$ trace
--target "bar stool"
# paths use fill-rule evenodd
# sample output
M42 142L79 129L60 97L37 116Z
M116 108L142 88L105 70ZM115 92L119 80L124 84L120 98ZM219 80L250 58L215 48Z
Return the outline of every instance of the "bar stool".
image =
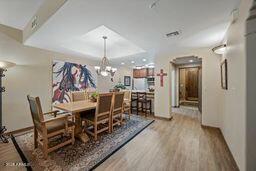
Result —
M151 116L152 112L152 104L151 99L148 98L148 94L145 92L138 92L138 101L137 99L138 103L137 106L138 106L137 108L138 112L143 112L147 118L147 116L148 112Z
M136 92L132 92L131 95L131 110L133 113L133 110L136 110L136 114L138 114L138 93Z

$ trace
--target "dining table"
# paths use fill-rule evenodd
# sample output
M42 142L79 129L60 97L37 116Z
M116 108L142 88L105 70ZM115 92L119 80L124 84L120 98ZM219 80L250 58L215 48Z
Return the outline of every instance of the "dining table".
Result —
M88 135L84 132L82 130L82 123L81 119L80 112L87 111L92 109L96 109L96 107L97 103L89 100L82 100L84 101L79 101L64 103L55 104L54 107L54 108L70 113L75 116L75 137L79 138L82 142L86 142L90 140L89 139Z

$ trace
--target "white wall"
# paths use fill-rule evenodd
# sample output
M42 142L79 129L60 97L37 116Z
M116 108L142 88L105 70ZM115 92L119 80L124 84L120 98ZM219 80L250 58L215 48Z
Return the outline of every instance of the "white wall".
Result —
M156 116L167 118L171 118L171 96L169 92L170 92L171 88L171 68L168 58L169 57L159 56L156 58L155 59L155 75L161 72L160 71L162 68L165 74L166 72L167 74L168 75L164 77L164 85L162 88L160 85L160 77L158 76L155 77L155 88L154 112Z
M167 118L170 118L171 114L171 72L171 67L169 62L173 60L173 59L177 57L193 55L202 58L202 90L203 88L202 97L203 101L202 106L202 124L215 127L220 127L219 122L220 104L219 100L220 94L220 62L219 64L220 57L212 53L211 49L207 48L192 50L191 51L178 54L172 54L167 57L166 56L155 58L156 72L159 73L160 69L164 69L164 72L168 72L168 76L164 78L164 87L160 87L160 81L159 77L156 77L155 86L155 100L156 98L155 107L155 115Z
M246 148L246 109L246 94L245 96L246 90L246 67L245 60L246 62L245 43L245 21L248 15L248 12L251 5L252 0L245 0L241 2L239 10L239 19L235 23L231 24L226 34L225 41L223 41L227 43L227 50L223 57L227 59L228 67L228 90L221 90L220 100L222 100L221 116L220 121L220 127L226 141L229 147L240 170L245 170L246 156L245 150Z
M132 70L133 72L132 68L124 67L118 67L118 69L113 79L113 83L111 80L111 79L110 75L109 77L105 77L99 76L98 78L98 82L102 82L101 83L100 85L99 83L97 89L101 92L109 92L109 89L113 89L115 85L119 83L120 81L123 85L124 83L124 76L130 76L131 78L131 86L126 86L127 89L131 89L132 87Z

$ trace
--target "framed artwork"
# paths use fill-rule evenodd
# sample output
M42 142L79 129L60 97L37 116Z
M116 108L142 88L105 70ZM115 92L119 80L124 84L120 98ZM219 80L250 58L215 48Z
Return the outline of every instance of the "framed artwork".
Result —
M131 77L129 76L124 76L124 85L126 86L130 86L131 84Z
M54 59L52 66L52 103L55 104L68 102L71 100L69 96L69 91L77 91L84 90L88 88L96 88L97 76L95 70L91 66L73 63L55 60Z
M223 89L227 90L228 88L228 82L227 67L227 59L225 59L221 64L221 85L222 89Z

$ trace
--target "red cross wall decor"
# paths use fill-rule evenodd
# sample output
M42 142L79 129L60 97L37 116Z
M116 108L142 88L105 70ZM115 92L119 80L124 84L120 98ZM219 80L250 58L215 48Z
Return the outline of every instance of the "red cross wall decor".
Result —
M159 76L160 76L160 86L163 87L163 80L164 76L167 76L167 73L164 73L162 68L160 71L161 72L156 75Z

